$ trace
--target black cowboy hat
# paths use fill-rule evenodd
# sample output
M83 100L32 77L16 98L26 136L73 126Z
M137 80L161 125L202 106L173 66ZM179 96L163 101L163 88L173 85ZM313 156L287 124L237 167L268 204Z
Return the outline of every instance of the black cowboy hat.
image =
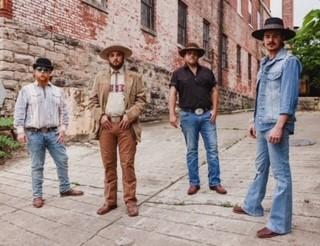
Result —
M198 53L199 57L201 57L205 54L205 50L201 48L195 43L188 43L185 48L184 48L180 50L179 51L179 55L182 57L184 57L187 51L196 51Z
M33 65L33 69L36 69L38 67L43 67L53 70L53 66L51 61L49 59L45 58L38 58L34 64Z
M272 17L265 20L264 26L263 28L252 32L252 36L257 39L259 40L263 40L264 33L267 31L273 30L277 30L281 32L286 40L292 39L296 34L294 31L288 28L284 28L284 24L282 18Z

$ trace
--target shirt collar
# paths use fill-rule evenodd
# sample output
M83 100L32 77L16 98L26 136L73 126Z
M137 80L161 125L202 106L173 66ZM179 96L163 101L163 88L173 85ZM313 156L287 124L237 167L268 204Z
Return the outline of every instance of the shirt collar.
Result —
M35 79L34 84L35 86L39 86L39 82L36 80ZM52 84L49 80L48 85L49 86L50 86L51 88Z
M197 64L197 70L200 70L201 68L201 66L198 62ZM185 63L183 67L186 69L189 69L190 70L189 66L186 64Z
M280 60L284 58L285 58L285 57L287 54L287 50L284 48L283 48L279 50L275 58L273 59L276 60ZM270 60L270 58L268 57L269 62Z
M110 68L110 71L111 75L112 75L118 72L120 74L124 74L124 66L123 66L118 70L116 70L112 68Z

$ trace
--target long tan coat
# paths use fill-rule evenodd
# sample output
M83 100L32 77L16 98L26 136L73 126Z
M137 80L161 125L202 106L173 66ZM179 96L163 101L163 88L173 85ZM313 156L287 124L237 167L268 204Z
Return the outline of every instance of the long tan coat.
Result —
M141 142L141 129L139 121L139 117L142 113L146 103L146 99L144 86L141 78L129 71L125 71L125 102L126 114L133 128L137 141ZM100 122L101 118L105 113L105 109L110 89L111 75L110 70L99 73L97 76L96 76L90 98L89 99L89 107L92 111L94 119L94 125L93 132L98 140L100 133Z

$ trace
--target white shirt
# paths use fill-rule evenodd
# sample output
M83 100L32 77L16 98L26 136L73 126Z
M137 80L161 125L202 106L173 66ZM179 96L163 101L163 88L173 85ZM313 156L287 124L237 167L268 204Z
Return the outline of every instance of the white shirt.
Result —
M105 113L110 116L122 116L125 112L125 98L124 94L125 82L124 70L123 66L120 70L116 71L111 68L111 74L110 89L108 98L106 106Z
M24 86L19 93L15 107L14 118L14 126L16 127L19 134L24 132L24 128L33 127L31 128L54 127L59 127L59 126L65 130L68 124L69 119L64 96L62 89L57 87L50 83L44 87L39 86L37 81L33 83L25 86Z

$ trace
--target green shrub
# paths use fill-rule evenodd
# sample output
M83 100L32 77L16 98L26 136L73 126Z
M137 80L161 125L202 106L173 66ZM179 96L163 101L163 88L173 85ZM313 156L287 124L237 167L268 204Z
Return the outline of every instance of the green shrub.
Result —
M7 134L11 132L12 132L13 126L13 119L11 118L0 118L0 159L2 159L10 157L12 151L19 148L20 146L20 144L16 141L13 139L12 134ZM5 135L4 132L4 131L7 131Z

